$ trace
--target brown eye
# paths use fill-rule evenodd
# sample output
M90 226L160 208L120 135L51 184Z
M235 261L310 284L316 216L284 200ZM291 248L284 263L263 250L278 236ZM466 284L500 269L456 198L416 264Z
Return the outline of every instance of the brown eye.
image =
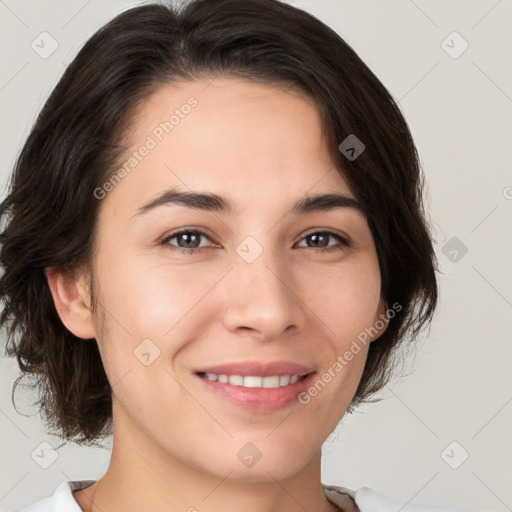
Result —
M181 230L173 233L167 237L162 242L162 244L166 244L179 251L190 252L197 252L205 246L201 246L201 236L210 240L208 236L203 231L187 229L188 230ZM170 242L174 239L177 239L177 244Z
M330 231L317 231L307 235L302 239L311 242L307 247L321 251L329 250L349 246L349 241L337 233ZM332 245L329 244L330 239L334 239L339 243Z

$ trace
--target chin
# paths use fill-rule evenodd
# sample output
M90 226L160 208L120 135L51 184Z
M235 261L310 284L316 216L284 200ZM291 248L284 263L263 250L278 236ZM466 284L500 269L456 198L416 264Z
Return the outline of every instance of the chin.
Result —
M311 459L304 446L284 447L280 448L268 445L260 450L250 443L247 443L235 453L233 457L224 458L221 465L223 470L219 471L219 466L216 466L215 473L222 473L221 477L227 477L228 480L249 483L265 483L272 482L276 480L284 480L292 477L303 469Z
M245 483L271 483L277 480L285 480L292 477L302 469L303 465L301 466L290 465L289 461L285 460L277 461L263 465L262 461L252 468L232 468L227 480L234 482Z

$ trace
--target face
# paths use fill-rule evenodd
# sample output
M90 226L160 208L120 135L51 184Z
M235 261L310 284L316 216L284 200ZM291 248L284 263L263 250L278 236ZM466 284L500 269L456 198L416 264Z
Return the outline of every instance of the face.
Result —
M95 323L96 335L106 372L113 388L114 436L131 435L163 461L183 464L216 477L255 481L289 477L307 466L346 411L361 378L368 347L362 343L349 361L344 355L364 329L373 325L383 311L380 299L380 274L375 246L366 219L358 209L332 200L329 208L292 208L311 196L333 194L355 198L328 153L323 139L319 115L312 101L280 89L226 76L210 82L194 82L160 88L136 113L129 134L130 148L123 163L128 162L118 181L106 185L98 220L94 272L99 311ZM172 201L171 193L215 194L216 199L196 197L192 203ZM174 114L172 129L164 123ZM331 379L321 377L330 370Z

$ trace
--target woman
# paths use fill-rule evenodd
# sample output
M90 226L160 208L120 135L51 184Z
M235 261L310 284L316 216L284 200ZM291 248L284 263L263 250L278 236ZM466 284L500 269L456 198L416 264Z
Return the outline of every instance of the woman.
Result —
M62 439L91 445L112 434L113 446L109 468L98 481L64 481L52 496L21 509L25 512L62 509L89 512L180 510L310 511L397 510L397 503L368 488L354 490L321 484L321 445L346 413L388 383L396 349L406 336L415 337L431 319L437 303L436 260L422 205L422 180L416 150L405 120L384 86L337 33L303 11L275 0L194 0L179 10L156 4L129 9L100 29L83 47L49 97L16 163L10 192L3 204L1 296L6 303L0 322L8 330L8 354L17 357L24 374L39 376L42 414Z

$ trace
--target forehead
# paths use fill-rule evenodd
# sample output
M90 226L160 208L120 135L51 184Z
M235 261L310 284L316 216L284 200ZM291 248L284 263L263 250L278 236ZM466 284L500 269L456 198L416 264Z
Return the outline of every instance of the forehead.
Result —
M258 201L261 206L278 194L283 201L295 201L300 194L338 191L351 195L346 182L336 169L325 143L319 112L313 100L302 93L234 77L225 77L207 81L185 82L163 86L138 106L131 119L127 132L129 148L119 166L124 164L145 146L151 146L129 172L129 176L118 185L112 195L118 194L122 189L131 196L131 202L149 198L167 188L178 186L183 189L206 190L225 196L230 196L234 206L241 207L249 200Z

